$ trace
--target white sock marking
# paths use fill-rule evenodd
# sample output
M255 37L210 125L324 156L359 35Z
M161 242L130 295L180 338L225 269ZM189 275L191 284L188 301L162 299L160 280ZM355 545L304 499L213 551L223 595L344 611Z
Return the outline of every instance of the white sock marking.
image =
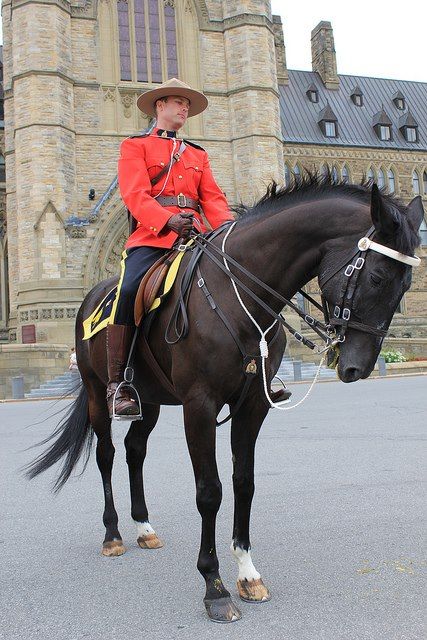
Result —
M135 523L137 527L137 534L138 538L140 537L144 537L151 534L155 534L155 532L149 522L139 522L134 520Z
M231 549L232 553L237 561L238 565L238 580L255 580L261 577L255 568L252 561L250 551L246 551L240 547L235 545L233 540L231 544Z

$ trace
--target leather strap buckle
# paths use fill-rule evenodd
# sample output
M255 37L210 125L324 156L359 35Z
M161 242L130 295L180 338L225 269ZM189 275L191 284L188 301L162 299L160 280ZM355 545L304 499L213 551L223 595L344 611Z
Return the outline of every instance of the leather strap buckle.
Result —
M181 193L177 195L177 203L180 208L186 208L187 206L187 199L185 195Z

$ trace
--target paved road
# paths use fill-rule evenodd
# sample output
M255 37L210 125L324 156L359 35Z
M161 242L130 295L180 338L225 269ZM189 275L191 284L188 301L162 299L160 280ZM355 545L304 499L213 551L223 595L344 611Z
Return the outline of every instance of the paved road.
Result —
M269 412L257 448L257 484L252 521L253 558L274 596L270 603L258 605L241 604L244 619L227 627L208 622L202 605L203 583L195 568L199 537L199 518L194 505L194 483L182 431L181 409L165 408L151 440L146 470L146 485L152 523L167 545L159 551L139 550L129 512L128 484L122 444L125 426L116 422L113 434L116 446L115 485L116 504L121 518L121 532L129 550L122 558L108 559L99 554L103 534L101 484L93 457L83 478L73 478L57 498L48 492L51 473L29 484L18 475L17 468L33 455L23 450L52 430L56 418L34 426L34 422L52 413L52 404L43 402L0 404L2 512L0 601L0 637L9 640L139 640L198 639L208 634L210 639L284 640L420 640L425 637L423 622L426 562L421 550L424 535L425 497L422 493L422 450L426 420L427 376L370 380L351 385L334 382L319 384L306 404L290 413ZM228 550L232 526L230 473L229 427L218 430L218 459L225 494L218 522L218 549L224 582L235 593L236 568ZM293 386L295 397L301 395L306 386Z

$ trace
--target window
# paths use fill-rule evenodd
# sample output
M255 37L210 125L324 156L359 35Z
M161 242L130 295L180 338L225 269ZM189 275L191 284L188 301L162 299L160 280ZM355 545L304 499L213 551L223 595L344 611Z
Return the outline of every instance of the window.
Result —
M367 174L367 179L373 181L375 180L375 175L373 170L371 166Z
M119 36L120 74L121 80L130 81L160 83L166 79L164 75L170 78L178 76L177 48L175 14L175 9L172 2L165 2L158 0L118 0L117 5ZM132 63L132 42L135 42L136 58L136 69Z
M299 181L301 177L301 173L300 168L298 164L295 164L293 171L295 180L297 182Z
M406 140L409 142L417 142L417 128L415 127L407 127L405 128L406 136Z
M322 165L321 170L321 176L326 177L329 175L329 168L327 164L326 163Z
M341 173L342 177L342 182L344 183L348 183L349 181L349 173L348 169L346 165L344 165L344 166Z
M420 182L419 177L417 171L414 170L412 176L412 183L413 193L416 195L420 195Z
M313 103L318 103L319 99L318 89L317 88L315 84L311 84L307 89L306 94L309 100Z
M338 171L336 167L334 166L333 166L331 174L332 180L334 183L338 183L339 179Z
M3 155L0 154L0 183L2 183L6 182L5 164L5 160Z
M427 225L425 219L423 219L423 220L420 227L419 233L421 240L421 245L426 247L427 243Z
M290 184L291 180L291 175L289 167L287 163L285 163L284 170L284 179L285 185L287 188Z
M391 140L391 127L387 125L380 125L379 128L379 136L381 140L386 141Z
M425 170L423 173L423 194L426 195L427 195L427 173Z
M395 104L398 109L403 110L405 109L405 100L402 98L396 98L394 101Z
M335 137L337 136L336 127L336 123L327 121L325 123L325 135L328 137Z
M378 186L380 189L385 187L385 179L384 172L381 170L383 169L379 169L378 174Z
M392 169L389 169L387 172L388 184L389 191L391 194L395 193L395 178L394 173Z
M355 105L360 107L363 106L363 96L361 95L353 95L352 98Z

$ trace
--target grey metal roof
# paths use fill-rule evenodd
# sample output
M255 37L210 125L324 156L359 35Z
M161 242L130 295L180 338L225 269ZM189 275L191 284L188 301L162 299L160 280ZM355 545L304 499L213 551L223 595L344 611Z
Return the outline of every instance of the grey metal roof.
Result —
M330 90L325 88L320 77L316 72L289 70L289 84L279 86L282 131L284 142L326 145L406 149L427 151L427 83L364 77L360 76L339 75L340 85L339 90ZM399 130L399 119L403 114L395 105L392 98L398 90L403 94L407 107L418 124L418 142L407 142ZM328 102L338 121L340 135L336 138L328 138L323 135L318 123L319 114L326 106ZM388 141L379 140L373 127L373 117L384 109L391 120L393 140ZM312 103L306 96L307 87L314 82L319 92L319 103ZM350 98L356 85L363 92L363 106L357 107Z

